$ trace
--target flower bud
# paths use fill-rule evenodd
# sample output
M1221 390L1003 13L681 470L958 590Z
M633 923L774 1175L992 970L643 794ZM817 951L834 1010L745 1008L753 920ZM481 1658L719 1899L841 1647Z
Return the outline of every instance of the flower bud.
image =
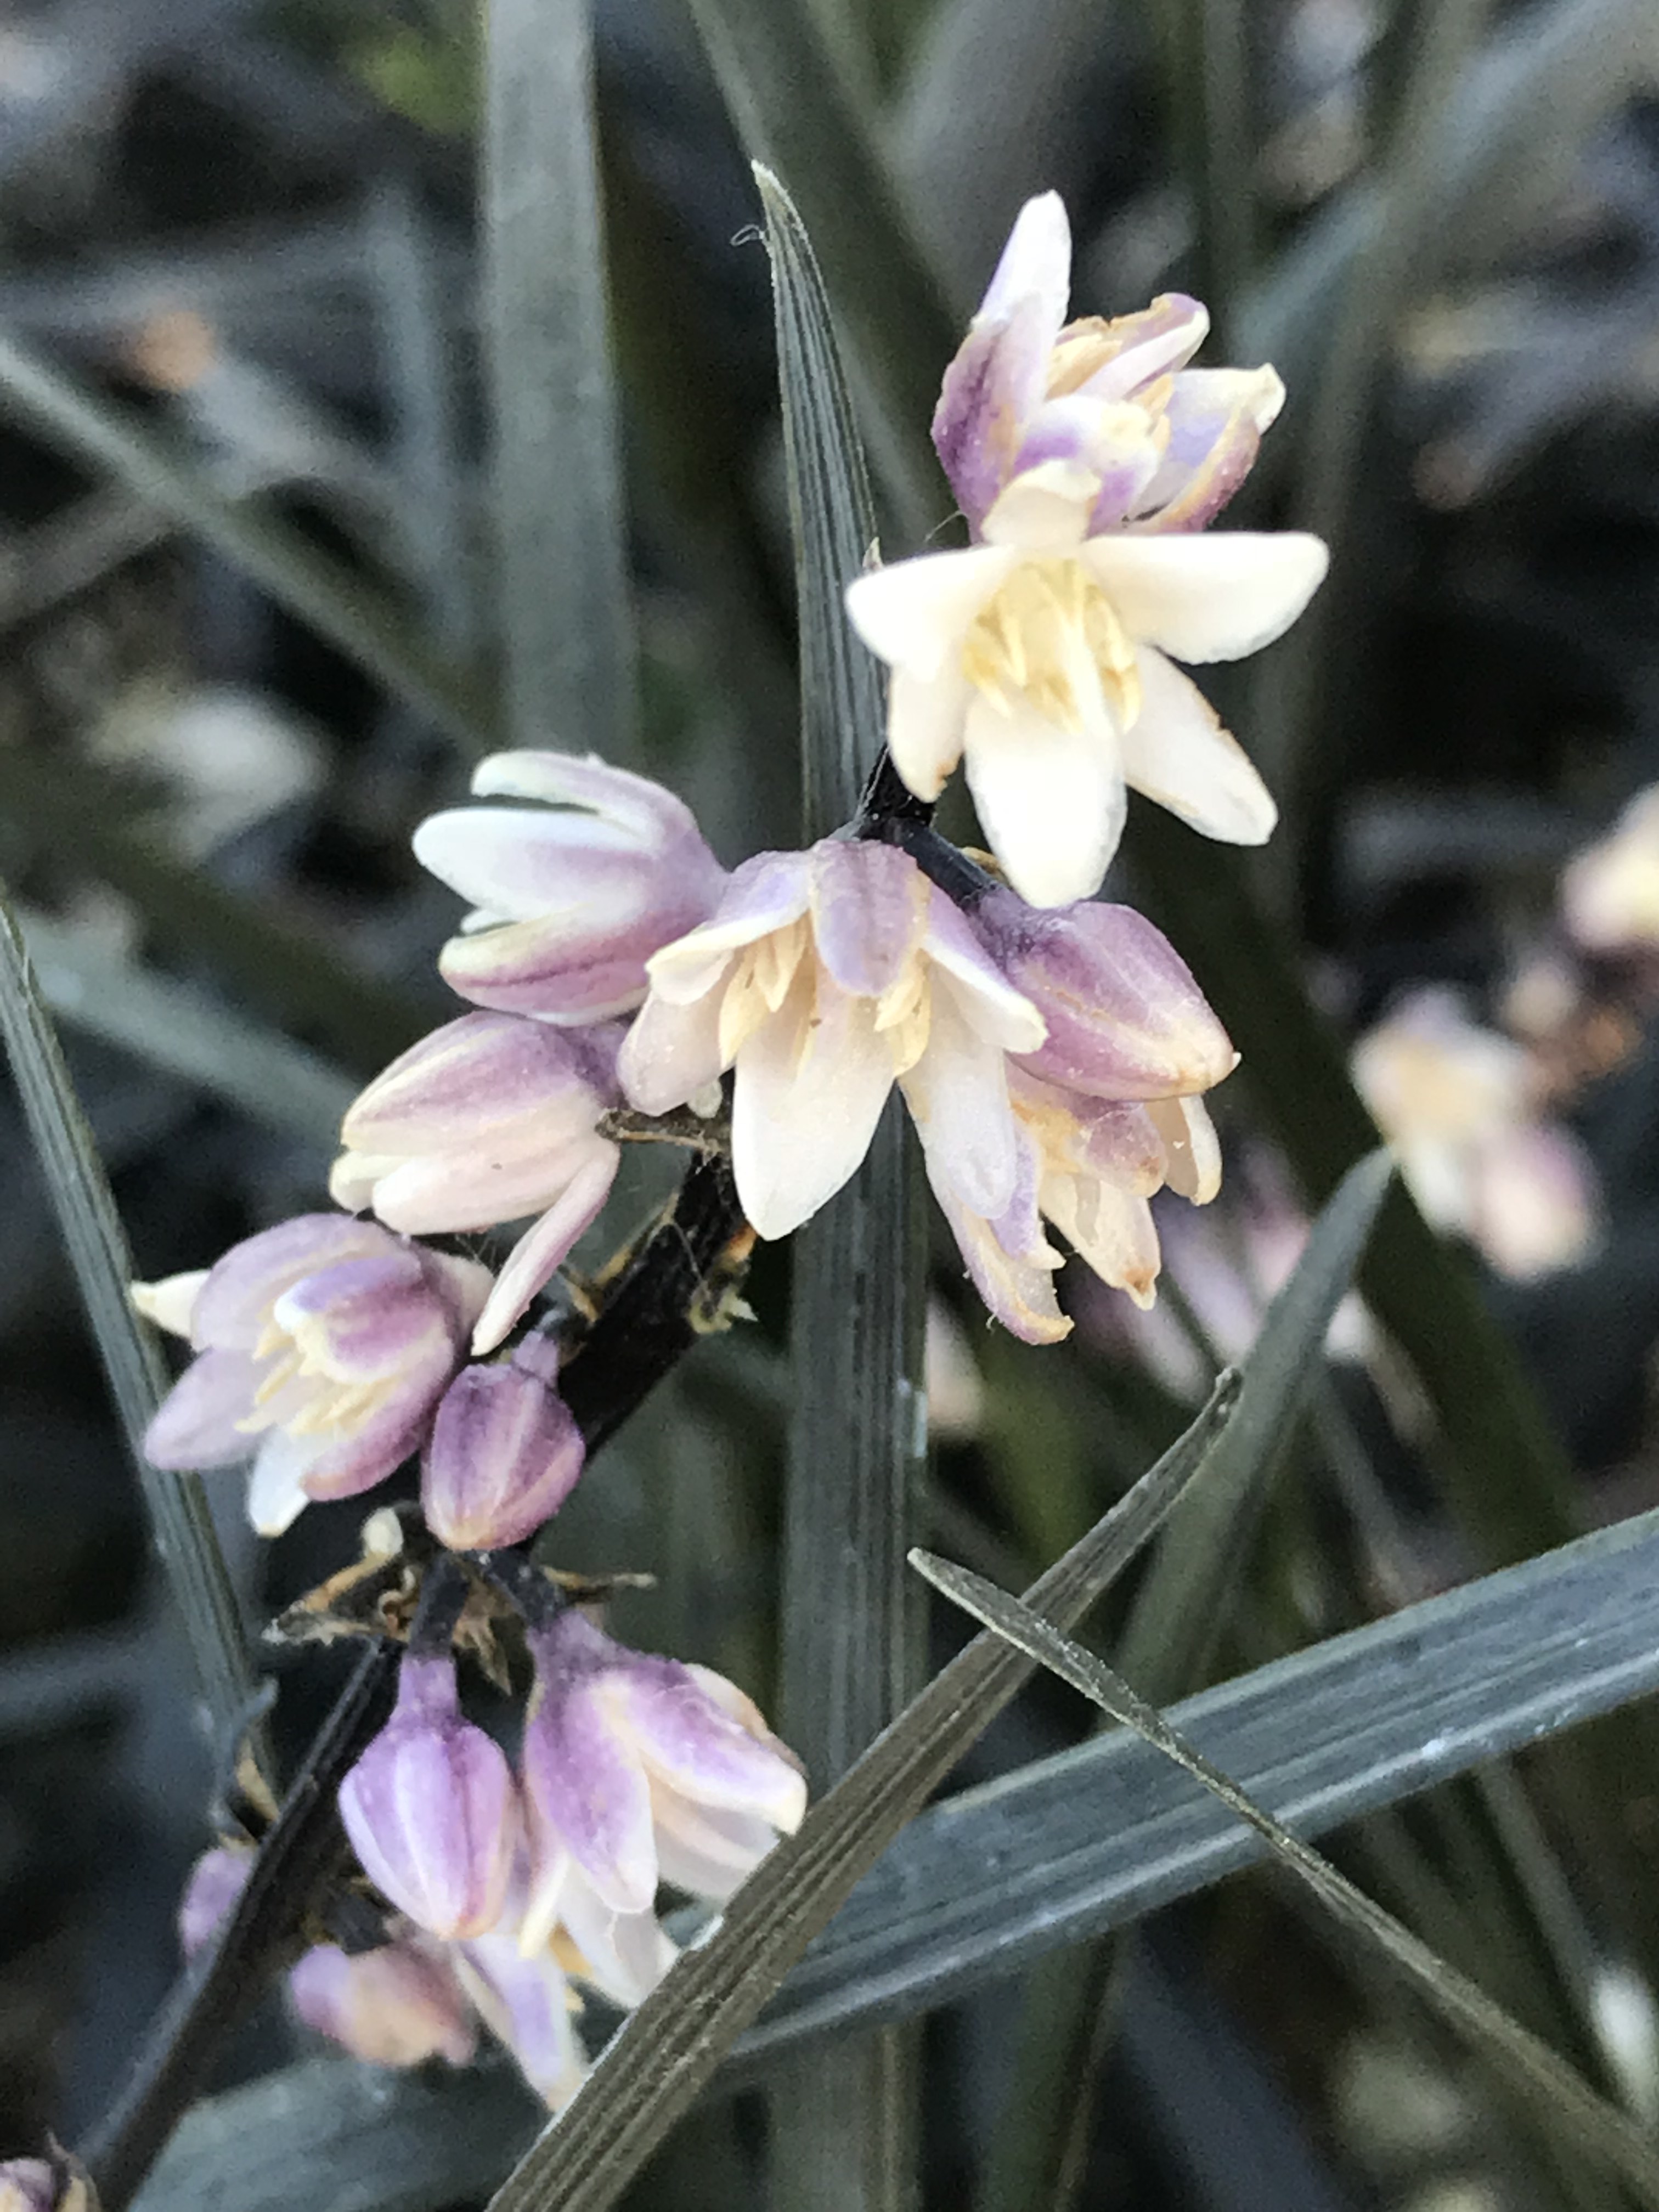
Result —
M1040 1079L1102 1098L1147 1101L1200 1093L1225 1078L1238 1057L1183 961L1153 925L1130 908L1087 901L1059 908L1033 908L1007 890L989 893L974 913L975 928L1012 983L1035 1004L1048 1028L1046 1042L1020 1063Z
M466 1999L442 1954L410 1937L353 1956L333 1945L316 1946L303 1955L289 1975L289 1991L301 2021L368 2063L410 2067L437 2056L459 2067L471 2058L477 2033Z
M494 1925L502 1909L520 1833L518 1800L507 1760L494 1740L460 1716L453 1661L410 1656L403 1661L397 1706L386 1728L374 1740L340 1787L339 1803L347 1832L364 1870L391 1902L422 1928L445 1940L480 1935Z
M57 2179L51 2166L43 2160L21 2159L0 2162L0 2212L54 2212L58 2201Z
M586 1449L583 1436L556 1388L520 1364L469 1365L455 1380L440 1404L422 1469L422 1508L428 1527L439 1541L454 1550L477 1550L518 1543L531 1535L556 1512L581 1474Z
M186 1881L176 1917L184 1956L189 1958L211 1938L240 1898L254 1863L252 1850L218 1844L204 1853L196 1862Z

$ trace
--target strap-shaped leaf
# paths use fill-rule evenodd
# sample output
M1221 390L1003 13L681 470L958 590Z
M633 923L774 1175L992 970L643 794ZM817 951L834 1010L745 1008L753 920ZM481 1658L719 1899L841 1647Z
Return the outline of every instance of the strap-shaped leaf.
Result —
M807 1816L798 1833L775 1848L732 1901L709 1941L683 1954L661 1984L631 2016L569 2108L539 2137L490 2203L490 2212L595 2212L612 2203L677 2118L685 2110L803 1950L1030 1670L993 1638L977 1638L927 1686ZM1184 1436L1079 1544L1031 1587L1030 1602L1069 1625L1101 1595L1159 1524L1201 1462L1233 1398L1231 1375Z
M0 408L62 450L118 482L209 544L283 605L398 695L429 716L469 751L486 751L491 740L489 705L472 678L441 663L429 652L399 611L366 580L308 546L284 525L221 494L175 441L146 427L129 410L97 395L15 337L0 336Z
M628 581L617 408L609 340L593 120L591 0L491 0L486 13L487 125L483 149L486 336L492 419L497 592L509 743L626 756L633 743L635 641Z
M1072 1686L1197 1782L1261 1838L1275 1859L1304 1885L1344 1929L1405 1976L1416 1992L1524 2097L1544 2097L1589 2154L1622 2178L1644 2205L1659 2208L1659 2147L1650 2132L1592 2089L1570 2066L1353 1884L1203 1754L1110 1667L1061 1634L1016 1599L969 1571L918 1550L911 1561L924 1577L985 1626Z
M780 1607L783 1644L779 1725L819 1787L839 1778L902 1707L922 1673L917 1589L905 1566L911 1510L927 1448L922 1349L926 1290L921 1194L908 1119L893 1097L857 1174L794 1239L792 1257L792 1401ZM770 259L798 599L801 701L802 833L810 844L853 818L882 744L883 689L876 664L847 622L842 597L875 537L875 517L829 303L805 228L778 179L757 164ZM911 2037L890 2031L849 2043L785 2075L771 2103L771 2195L780 2212L829 2205L839 2212L899 2212L916 2197L917 2069Z
M3 893L0 891L0 1029L17 1090L145 1498L157 1548L187 1634L210 1714L225 1737L246 1714L254 1687L236 1601L198 1475L156 1470L143 1457L143 1434L167 1384L151 1332L130 1305L125 1287L133 1273L114 1201L51 1022L40 1002L21 937Z

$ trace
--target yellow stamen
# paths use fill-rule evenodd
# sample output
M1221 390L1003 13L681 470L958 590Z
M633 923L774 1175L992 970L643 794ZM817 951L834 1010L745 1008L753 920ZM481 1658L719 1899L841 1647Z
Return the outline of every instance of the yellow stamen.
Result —
M1109 706L1121 729L1132 726L1140 714L1142 697L1134 647L1114 605L1079 562L1063 557L1025 561L983 607L963 639L962 667L967 679L994 708L1010 718L1022 702L1046 720L1074 732L1083 727L1084 707L1077 694L1076 671L1079 653L1091 660Z

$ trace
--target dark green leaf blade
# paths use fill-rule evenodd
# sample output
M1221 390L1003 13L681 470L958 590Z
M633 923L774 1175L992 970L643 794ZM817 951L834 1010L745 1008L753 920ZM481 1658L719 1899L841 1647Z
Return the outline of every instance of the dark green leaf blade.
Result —
M1178 1732L1120 1675L1012 1597L965 1570L917 1551L911 1561L925 1578L981 1623L1053 1672L1183 1770L1256 1832L1274 1856L1341 1923L1403 1974L1421 1997L1467 2039L1489 2064L1525 2096L1543 2095L1591 2155L1606 2162L1648 2206L1659 2207L1659 2142L1595 2092L1565 2063L1266 1810Z
M904 1559L927 1444L922 1342L926 1294L921 1189L908 1119L893 1096L857 1174L793 1241L791 1304L792 1398L780 1603L783 1642L779 1726L819 1787L840 1778L918 1686L921 1615ZM876 662L850 629L842 599L875 535L874 514L827 297L805 228L781 183L757 164L771 269L798 599L801 697L802 830L811 844L852 818L882 745L883 695ZM889 2029L785 2070L771 2101L771 2194L781 2212L900 2212L917 2197L918 2054L910 2034Z
M150 1332L126 1297L131 1267L113 1200L51 1022L41 1004L21 937L3 893L0 891L0 1034L149 1509L155 1540L188 1637L212 1720L228 1741L232 1728L246 1719L254 1686L237 1603L198 1476L154 1469L143 1455L143 1434L167 1386L166 1374Z

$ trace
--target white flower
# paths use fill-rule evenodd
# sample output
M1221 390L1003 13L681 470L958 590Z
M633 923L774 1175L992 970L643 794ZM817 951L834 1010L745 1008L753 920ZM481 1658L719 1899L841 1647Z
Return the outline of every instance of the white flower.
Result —
M855 580L846 594L849 615L862 640L893 669L887 741L900 776L921 799L934 799L961 757L985 832L1016 891L1036 906L1066 904L1097 890L1122 832L1129 785L1222 842L1259 844L1272 832L1277 811L1255 769L1193 683L1173 664L1237 659L1273 641L1298 617L1326 571L1326 548L1304 533L1086 534L1098 479L1076 461L1040 463L1010 483L985 518L985 544L908 559Z
M805 853L761 854L737 871L712 919L649 960L650 994L623 1045L617 1068L625 1094L640 1110L657 1114L704 1093L726 1069L736 1067L732 1140L737 1190L749 1219L762 1237L781 1237L801 1224L843 1185L863 1158L894 1081L926 1086L935 1103L935 1141L951 1158L954 1176L983 1212L999 1213L1013 1196L1018 1146L1008 1100L1005 1053L1036 1050L1047 1032L1031 1002L1009 985L957 910L903 852L881 844L827 840Z

